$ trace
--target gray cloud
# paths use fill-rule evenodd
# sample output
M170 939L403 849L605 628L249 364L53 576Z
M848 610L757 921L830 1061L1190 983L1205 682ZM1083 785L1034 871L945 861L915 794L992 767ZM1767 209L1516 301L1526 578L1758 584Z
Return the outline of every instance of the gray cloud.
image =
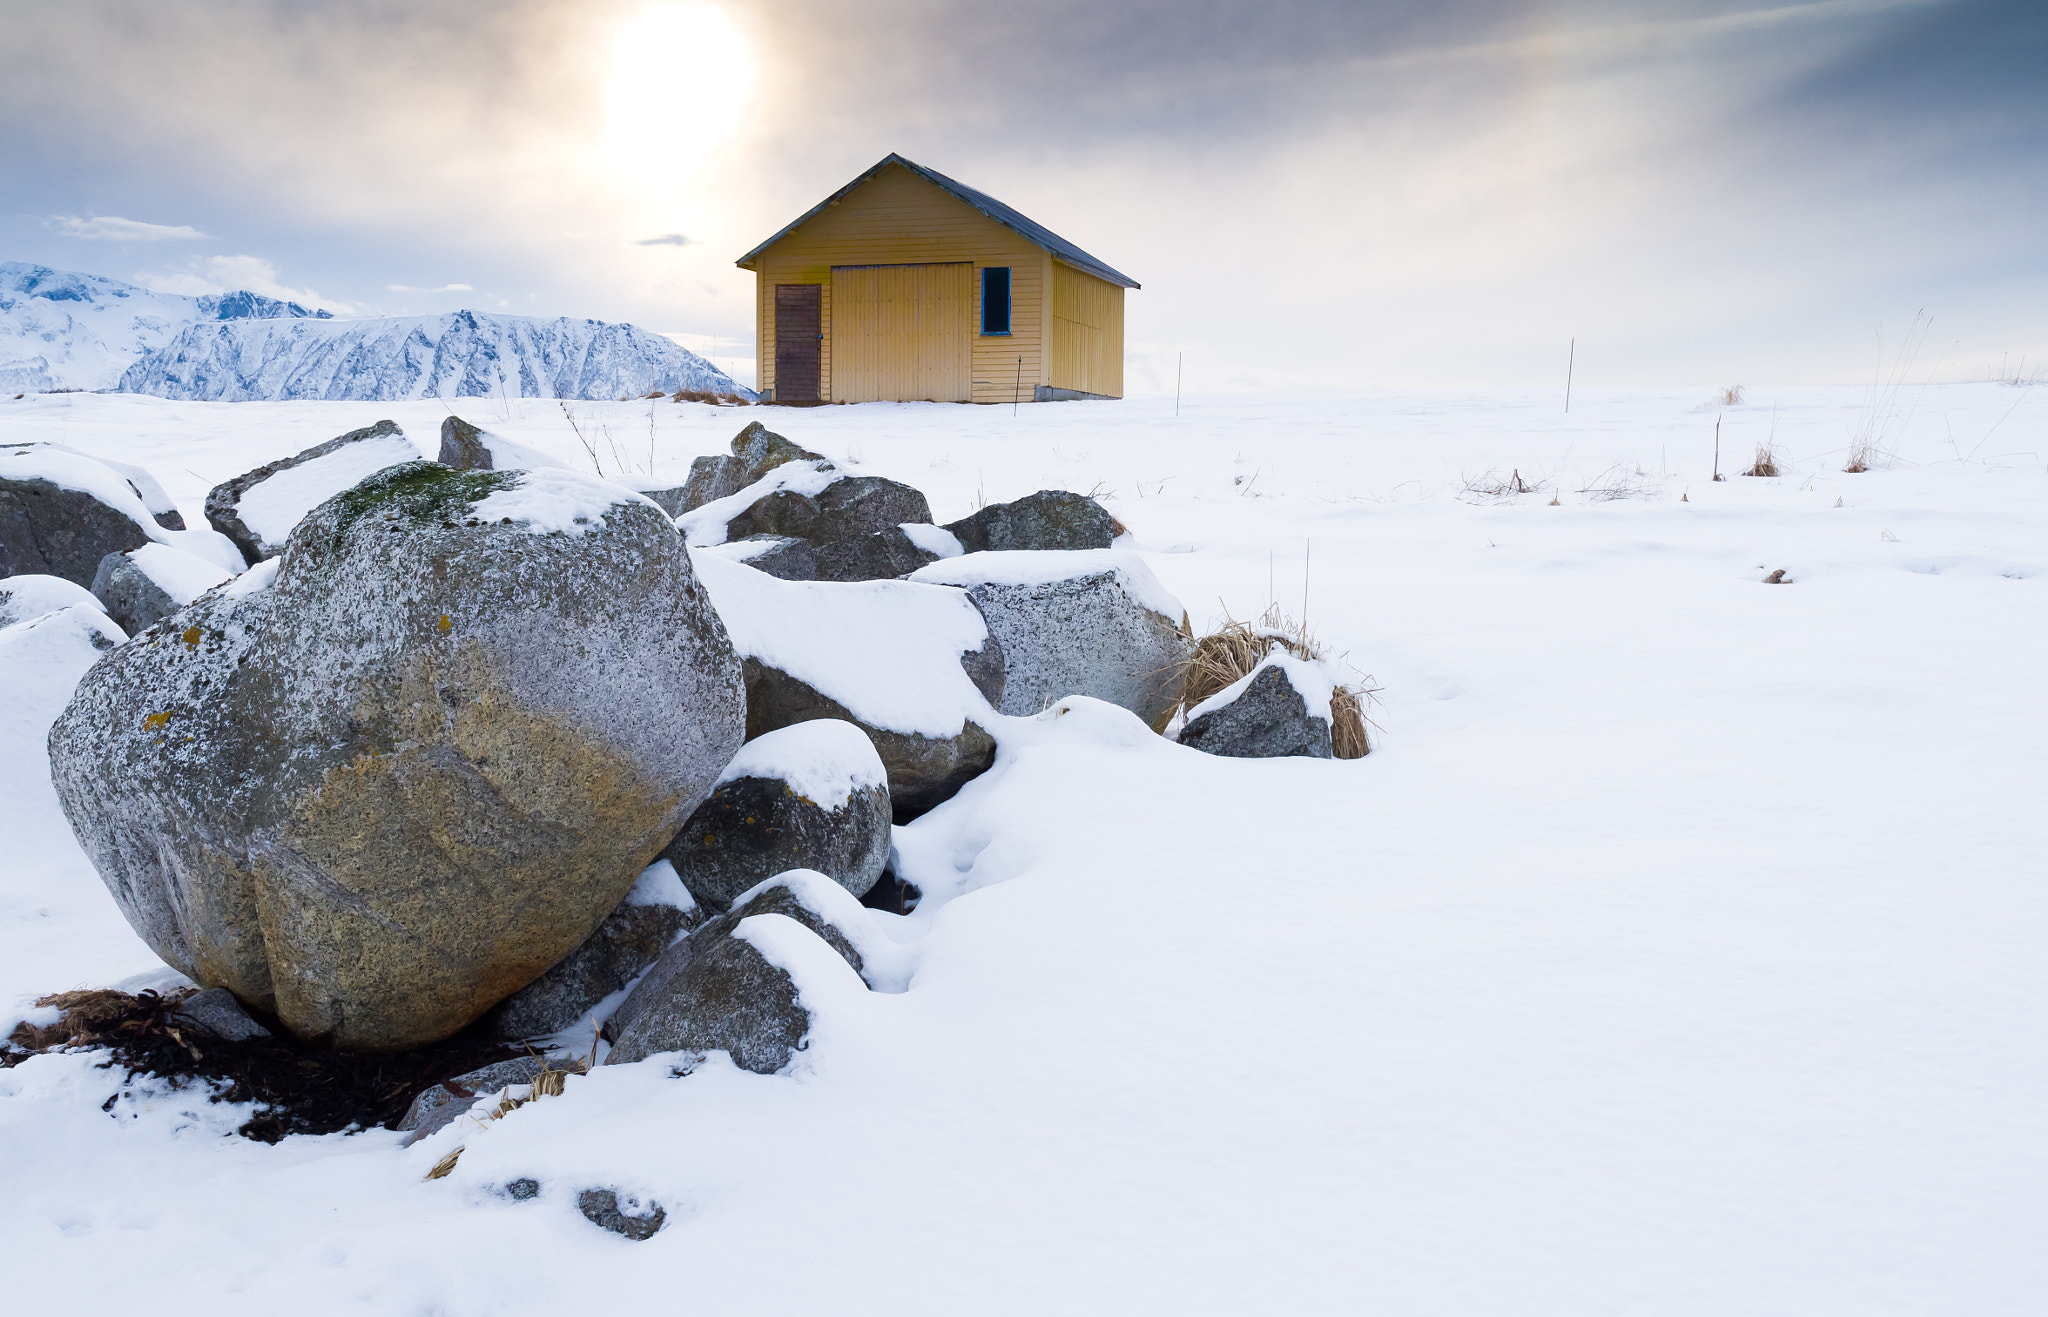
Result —
M76 216L53 216L50 225L65 236L85 240L107 240L123 242L148 242L206 239L208 235L190 226L157 224L111 216L80 217Z

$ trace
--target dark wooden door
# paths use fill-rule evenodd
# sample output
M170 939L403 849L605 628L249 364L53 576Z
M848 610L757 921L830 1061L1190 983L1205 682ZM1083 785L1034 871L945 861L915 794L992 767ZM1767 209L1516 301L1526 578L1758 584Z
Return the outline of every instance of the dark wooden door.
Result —
M776 402L812 402L820 400L821 372L821 284L777 285L775 310L776 340L773 397Z

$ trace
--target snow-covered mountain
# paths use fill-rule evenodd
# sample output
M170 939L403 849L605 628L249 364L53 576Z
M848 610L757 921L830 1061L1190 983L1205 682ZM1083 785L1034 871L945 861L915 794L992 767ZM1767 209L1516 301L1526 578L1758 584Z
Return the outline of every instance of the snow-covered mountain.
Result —
M112 388L137 358L165 345L192 322L261 318L314 318L329 314L247 292L195 297L156 293L123 281L20 262L0 262L0 390L13 392Z
M751 395L708 361L662 337L628 325L589 320L543 319L462 311L436 316L347 319L247 291L195 297L156 293L115 279L18 262L0 262L0 389L9 393L116 389L184 400L381 400L498 395L602 400L683 389Z
M747 394L712 364L667 339L624 323L495 315L464 310L436 316L347 319L275 319L196 322L130 367L119 381L120 390L186 400L402 400L429 397L513 396L605 400L684 389Z

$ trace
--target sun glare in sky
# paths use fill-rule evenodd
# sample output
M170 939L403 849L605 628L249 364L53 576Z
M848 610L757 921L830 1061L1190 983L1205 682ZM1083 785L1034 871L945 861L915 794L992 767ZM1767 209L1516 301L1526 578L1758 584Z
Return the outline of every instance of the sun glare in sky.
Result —
M614 45L607 87L610 147L623 165L675 167L731 136L739 124L752 83L753 57L745 37L723 10L707 3L660 3L641 8L622 27Z

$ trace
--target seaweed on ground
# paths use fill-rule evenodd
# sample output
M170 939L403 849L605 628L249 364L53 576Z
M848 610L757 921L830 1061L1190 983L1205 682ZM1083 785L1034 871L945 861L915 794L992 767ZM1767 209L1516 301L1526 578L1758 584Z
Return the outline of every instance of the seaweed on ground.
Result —
M107 1051L104 1067L125 1069L128 1078L158 1076L178 1085L198 1083L214 1086L210 1101L258 1104L238 1132L257 1141L274 1144L289 1134L323 1134L397 1125L418 1092L452 1077L526 1052L523 1048L468 1032L428 1047L406 1052L344 1052L294 1040L281 1032L234 1042L218 1037L174 1014L185 996L93 990L56 994L38 1002L65 1012L56 1026L18 1026L0 1054L0 1061L10 1067L42 1052L82 1048Z

